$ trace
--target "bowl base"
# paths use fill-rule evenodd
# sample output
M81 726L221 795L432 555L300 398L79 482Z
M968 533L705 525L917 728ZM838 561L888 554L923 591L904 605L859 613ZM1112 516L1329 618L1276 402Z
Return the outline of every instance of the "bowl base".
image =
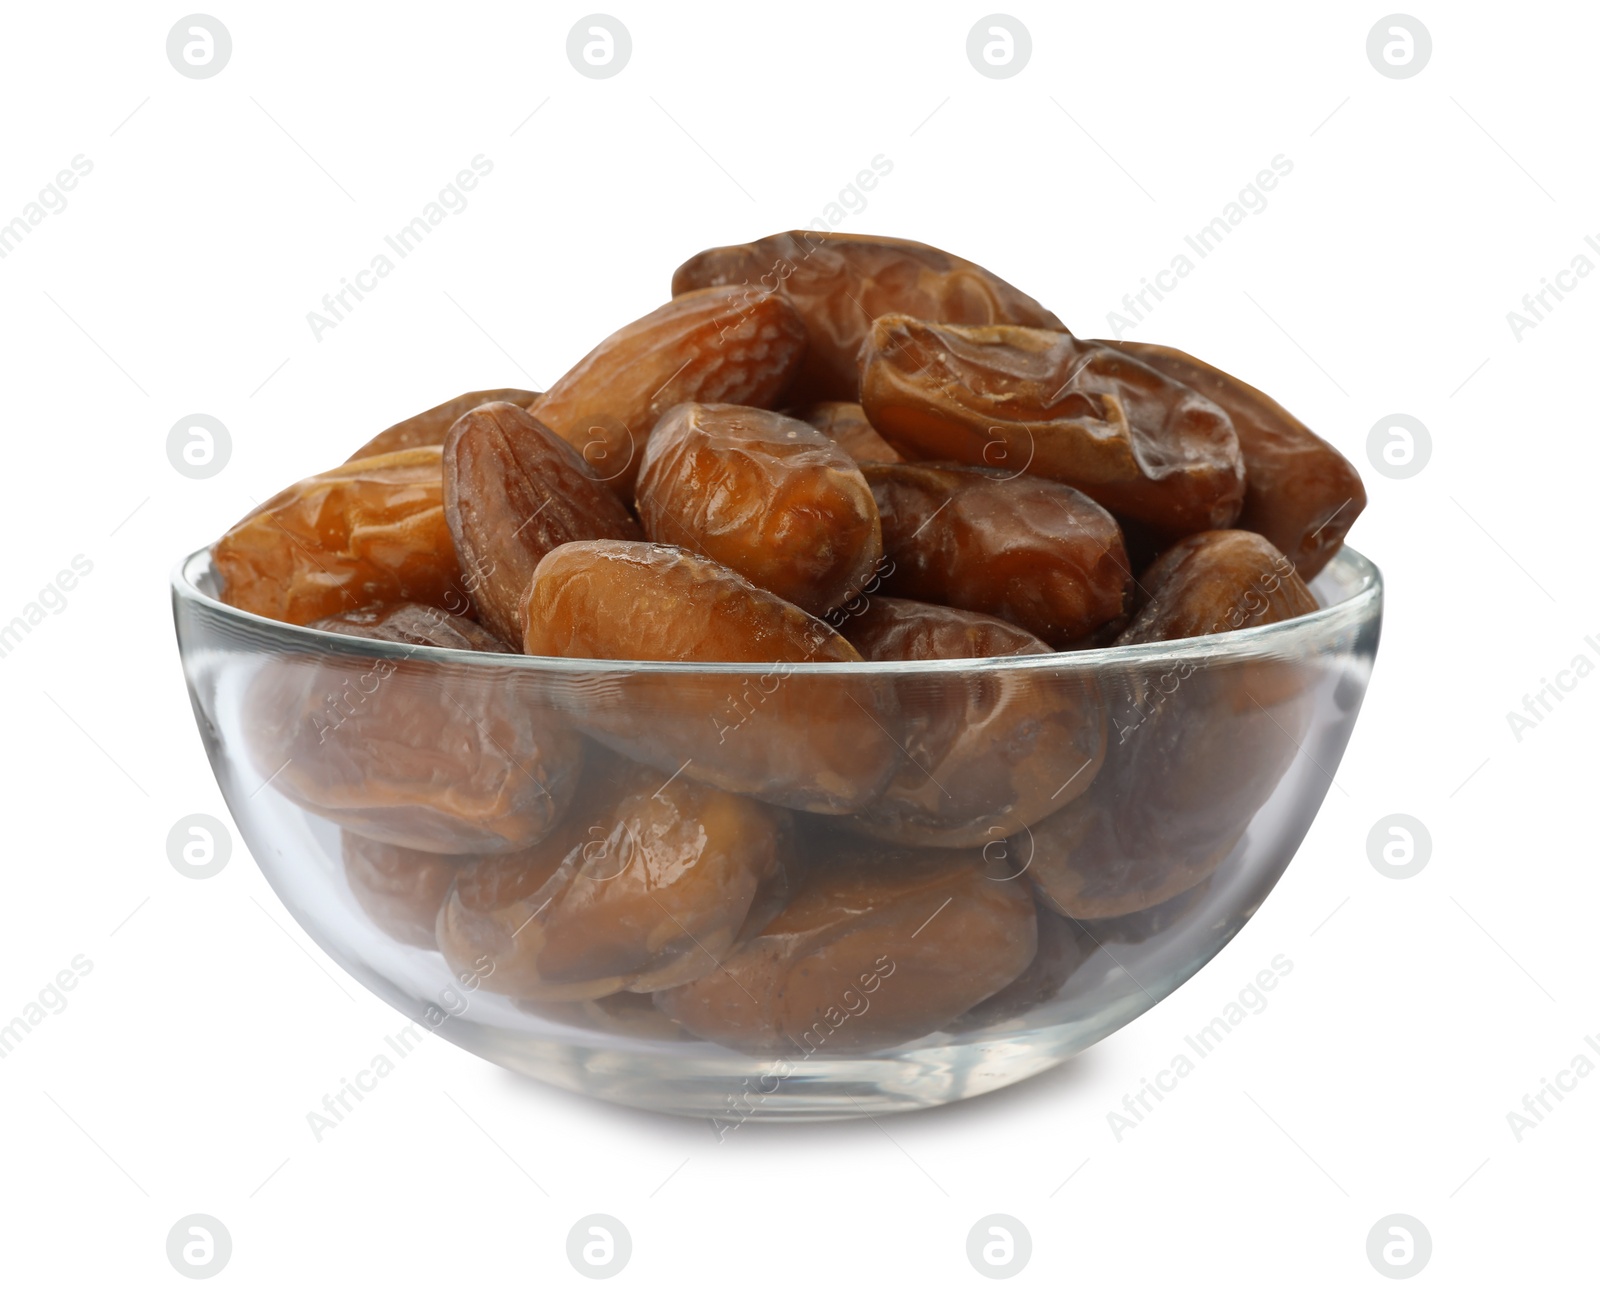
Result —
M517 1073L586 1096L659 1113L712 1120L720 1135L746 1121L782 1122L863 1118L936 1106L987 1093L1042 1073L1077 1054L1095 1038L1079 1026L1055 1026L989 1040L925 1046L892 1056L826 1057L807 1060L763 1059L710 1048L595 1046L531 1038L527 1035L466 1022L442 1030L452 1042Z

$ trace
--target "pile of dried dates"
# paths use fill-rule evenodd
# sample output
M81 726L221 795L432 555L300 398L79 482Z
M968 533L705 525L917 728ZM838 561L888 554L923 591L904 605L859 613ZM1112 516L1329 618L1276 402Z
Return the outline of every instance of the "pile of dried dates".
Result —
M374 641L481 653L477 661L387 650L374 659L287 652L257 677L248 701L252 756L280 793L343 829L347 883L376 925L534 1013L600 1031L655 1038L701 1038L754 1054L856 1053L1011 1019L1053 996L1099 942L1150 938L1192 906L1288 767L1308 721L1308 675L1291 661L1111 677L1070 667L1074 650L1224 633L1297 617L1318 606L1306 585L1337 551L1366 500L1358 474L1340 454L1262 392L1184 353L1152 344L1080 340L1039 303L974 263L904 240L799 231L697 254L674 273L670 302L605 339L546 391L473 391L380 432L344 463L281 492L233 527L212 549L226 602L259 615ZM496 663L506 653L584 660L749 664L742 673L590 670L588 684ZM967 662L945 671L794 671L796 663ZM1062 668L971 668L971 659L1049 656Z

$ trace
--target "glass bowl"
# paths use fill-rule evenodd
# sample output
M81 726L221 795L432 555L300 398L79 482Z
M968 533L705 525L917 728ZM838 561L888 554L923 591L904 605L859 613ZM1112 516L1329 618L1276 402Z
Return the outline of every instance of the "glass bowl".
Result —
M1113 1033L1191 977L1243 927L1287 867L1330 786L1363 699L1379 636L1382 594L1378 569L1348 547L1312 582L1320 610L1283 623L1168 643L970 661L769 665L587 661L469 652L344 636L276 622L224 605L207 551L182 561L172 580L177 639L197 722L220 787L255 859L296 922L349 973L425 1029L515 1071L605 1100L717 1121L846 1117L927 1107L991 1091L1041 1072Z

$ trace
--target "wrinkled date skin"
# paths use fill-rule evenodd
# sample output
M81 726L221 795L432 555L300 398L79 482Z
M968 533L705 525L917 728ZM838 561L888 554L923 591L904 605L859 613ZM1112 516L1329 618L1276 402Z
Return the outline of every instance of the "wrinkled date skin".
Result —
M1309 722L1314 668L1269 658L1212 663L1183 660L1131 668L1111 709L1111 735L1104 767L1087 795L1032 828L1030 844L1013 838L1017 851L1031 850L1031 874L1047 902L1069 916L1088 919L1115 918L1161 904L1206 880L1228 855L1292 763ZM1316 605L1283 556L1257 535L1222 531L1181 541L1147 572L1150 601L1119 641L1148 643L1273 623L1311 610Z
M222 599L237 608L298 625L378 603L413 601L442 607L459 598L460 570L444 514L440 449L424 447L352 462L297 483L256 508L212 546L212 559L223 580Z
M788 301L776 295L753 300L735 289L713 289L681 296L606 338L529 407L536 417L579 451L594 473L625 502L631 502L645 442L662 413L684 401L722 402L767 407L774 406L789 386L805 349L805 327Z
M522 642L522 600L539 560L559 545L578 540L643 538L638 524L616 495L592 475L579 453L525 410L510 403L490 403L466 412L452 427L443 448L444 511L461 566L464 585L481 619L509 643Z
M442 855L517 850L540 839L554 826L575 793L582 762L582 741L541 697L532 694L537 682L391 653L374 659L355 656L286 657L268 664L251 684L246 706L254 762L261 778L302 808L377 841ZM503 652L478 625L437 610L411 607L317 622L317 628L384 641Z
M790 807L828 814L845 814L867 806L888 782L899 762L892 697L885 686L866 679L795 674L792 663L860 661L859 654L831 628L716 562L667 545L595 540L562 546L540 562L527 595L524 649L534 655L613 660L760 663L750 674L635 674L584 690L568 703L575 723L608 746L661 770Z
M485 627L460 615L425 605L408 603L391 606L380 606L326 618L312 623L315 629L384 641L465 651L491 652L505 654L516 650Z
M480 856L454 856L411 850L361 837L348 831L342 833L345 876L354 897L380 931L406 944L427 949L437 949L435 930L437 917L460 871Z
M1176 349L1143 342L1100 343L1120 348L1165 375L1192 388L1227 412L1233 422L1246 472L1246 493L1237 526L1262 534L1291 560L1302 580L1310 581L1341 548L1346 534L1366 505L1366 495L1359 473L1345 457L1266 394L1236 378Z
M1142 575L1138 583L1143 606L1115 641L1119 644L1152 643L1206 635L1280 622L1317 610L1316 600L1287 557L1262 536L1246 529L1199 532L1168 548Z
M712 248L689 259L673 274L673 295L717 285L737 285L752 299L777 292L792 302L804 321L809 343L792 395L796 401L858 400L860 373L857 353L874 317L901 312L917 318L967 324L1006 323L1061 330L1061 321L1030 297L982 267L922 243L892 238L801 230L773 235L748 244Z
M1007 837L1075 799L1089 787L1105 753L1105 718L1092 682L1035 671L962 671L904 677L895 683L906 761L880 799L848 822L853 829L879 839L911 845L1000 847ZM839 628L868 661L949 660L1047 654L1050 646L1022 629L993 617L905 600L873 596L860 615L842 621Z
M875 462L898 463L904 458L881 437L873 427L858 403L842 401L822 401L796 411L796 416L813 426L838 445L858 463Z
M1073 488L1040 478L979 469L918 464L866 464L861 466L877 503L889 571L883 582L889 594L988 614L1022 627L1056 649L1065 649L1122 615L1131 579L1119 527L1103 508Z
M802 869L790 902L760 933L721 960L721 967L699 980L656 994L657 1005L693 1034L744 1053L793 1057L864 1052L900 1044L940 1029L1017 978L1035 957L1037 933L1034 905L1025 883L986 877L981 853L975 851L897 850L841 843L816 846L815 857Z
M645 449L636 491L638 514L650 539L687 548L724 564L758 585L817 617L854 597L868 583L882 555L881 529L872 494L859 468L846 452L809 424L774 412L737 405L687 403L668 412L656 426Z
M908 458L948 460L1033 474L1077 487L1119 516L1134 519L1168 538L1231 525L1241 511L1246 479L1237 436L1228 415L1210 400L1122 352L1047 330L1005 326L969 327L928 323L901 314L876 319L864 348L861 402L875 429Z
M595 758L583 793L555 833L525 854L486 858L462 873L438 919L437 942L453 971L494 963L482 983L494 992L529 1000L592 1000L622 991L649 992L707 975L734 944L754 910L764 923L784 896L790 828L786 812L681 778L664 783L660 772L611 756Z
M489 389L465 393L395 424L376 435L347 461L410 448L442 445L451 427L459 417L480 405L495 402L508 402L524 407L539 397L541 393L520 389Z

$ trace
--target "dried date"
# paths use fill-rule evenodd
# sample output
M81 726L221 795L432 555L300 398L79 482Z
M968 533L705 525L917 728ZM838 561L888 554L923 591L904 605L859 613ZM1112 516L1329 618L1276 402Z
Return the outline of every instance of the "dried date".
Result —
M1040 670L958 669L946 674L908 674L894 683L906 760L880 799L849 821L853 829L877 838L912 845L999 847L1007 836L1049 815L1088 789L1104 756L1107 725L1094 682L1077 675ZM875 595L859 614L841 622L841 633L870 661L923 661L1044 655L1052 650L1041 640L1006 621L945 607Z
M722 563L757 585L817 616L857 595L870 579L882 555L881 531L872 493L856 464L844 450L807 423L774 412L737 405L685 403L669 411L656 426L645 449L636 491L638 514L651 540L679 545Z
M621 500L593 476L579 453L521 407L507 403L489 403L460 416L443 447L444 511L461 565L464 585L480 618L509 643L522 643L522 600L539 560L559 545L577 540L641 538L640 527Z
M968 324L1006 323L1061 330L1063 324L1039 303L979 265L918 242L893 238L799 230L770 236L748 244L711 248L689 259L673 274L672 289L675 295L716 285L738 285L752 300L775 292L792 302L804 321L808 342L792 396L796 401L858 400L860 377L858 351L874 317L897 312L923 319Z
M488 389L465 393L395 424L379 433L351 456L349 461L408 448L442 445L451 427L460 416L484 403L507 402L524 406L539 398L540 393L519 389Z
M1041 478L979 469L918 464L864 464L862 468L878 506L886 558L892 567L882 582L888 594L991 615L1022 627L1055 648L1068 648L1122 615L1131 579L1119 529L1111 515L1085 495L1065 485Z
M760 667L747 672L609 674L603 687L575 689L568 704L575 723L606 744L654 767L793 808L837 815L862 809L884 788L899 762L892 694L875 680L795 673L795 663L860 661L859 654L830 627L712 560L664 545L595 540L562 546L540 562L527 595L524 647L534 655L629 661L747 662Z
M774 405L790 384L805 347L805 327L791 305L779 296L750 300L739 290L718 288L682 295L606 338L529 407L536 417L580 452L592 471L626 502L631 502L644 444L661 413L684 401L724 402L760 406Z
M1064 332L1000 325L975 327L929 323L902 314L875 319L862 353L861 405L884 439L910 458L950 460L1049 478L1076 487L1118 515L1138 521L1167 538L1230 525L1239 515L1246 489L1237 435L1227 414L1209 400L1121 351L1077 340Z
M486 858L462 873L438 920L438 943L453 970L475 966L486 956L494 966L483 982L495 992L533 1001L592 1000L622 991L647 992L705 976L734 945L754 909L763 923L785 891L789 828L785 812L684 779L665 781L657 771L612 756L594 759L584 791L556 833L523 855Z
M1245 496L1236 526L1262 534L1287 556L1303 580L1310 581L1338 551L1349 529L1366 505L1366 493L1357 470L1339 452L1262 391L1179 350L1140 342L1102 343L1121 348L1144 363L1200 393L1229 414L1237 436L1246 475Z
M656 994L656 1004L693 1034L742 1052L794 1057L865 1052L901 1044L941 1029L1021 975L1036 955L1037 928L1033 902L1024 883L989 878L977 851L903 850L841 842L817 848L785 908L758 933L722 959L718 969L697 980Z
M859 403L840 401L825 401L813 404L797 411L796 416L819 430L859 463L880 462L894 463L903 461L902 456L881 437L873 427Z
M466 668L397 650L395 622L404 626L405 644L452 647L451 636L470 642L474 651L490 651L481 628L438 611L433 629L423 628L418 618L383 613L370 625L348 617L319 623L319 628L386 641L376 657L336 654L283 656L270 662L252 682L245 706L251 752L263 786L315 814L377 841L441 855L520 850L550 832L573 797L582 765L582 741L545 698L543 681L529 674Z
M222 579L222 598L234 607L299 625L379 603L418 602L444 607L459 599L460 570L444 514L441 450L425 446L352 462L299 482L256 508L214 544L211 557Z

